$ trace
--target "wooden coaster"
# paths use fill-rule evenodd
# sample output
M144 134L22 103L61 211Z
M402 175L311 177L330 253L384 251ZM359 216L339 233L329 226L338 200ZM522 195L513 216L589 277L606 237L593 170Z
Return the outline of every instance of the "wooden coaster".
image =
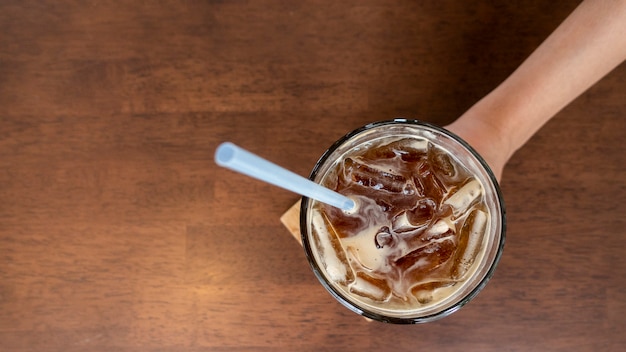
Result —
M280 220L296 240L302 245L299 223L300 221L300 212L301 200L298 200L295 204L286 211L280 218ZM369 322L373 321L372 319L365 317L361 317Z
M301 200L298 200L295 204L286 211L280 218L280 220L282 223L288 230L297 241L302 245L301 235L300 230L299 221L300 223L300 212Z

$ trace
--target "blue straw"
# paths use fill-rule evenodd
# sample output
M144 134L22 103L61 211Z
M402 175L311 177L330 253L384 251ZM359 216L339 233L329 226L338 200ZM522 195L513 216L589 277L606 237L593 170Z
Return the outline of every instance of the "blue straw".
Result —
M294 173L268 161L243 149L230 142L226 142L218 146L215 155L215 162L221 166L299 194L347 211L353 209L355 205L354 201L349 198L322 186L308 179Z

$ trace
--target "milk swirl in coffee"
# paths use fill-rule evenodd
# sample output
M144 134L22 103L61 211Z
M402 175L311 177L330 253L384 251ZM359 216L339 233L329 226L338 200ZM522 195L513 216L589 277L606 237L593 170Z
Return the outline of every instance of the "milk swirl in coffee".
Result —
M484 233L489 231L491 214L485 203L484 185L454 157L443 149L422 137L403 136L395 139L380 138L358 146L341 156L320 180L323 185L355 200L357 207L352 213L318 203L313 204L311 216L312 241L318 259L328 278L338 289L364 305L390 311L409 311L436 304L450 296L470 277L482 255Z

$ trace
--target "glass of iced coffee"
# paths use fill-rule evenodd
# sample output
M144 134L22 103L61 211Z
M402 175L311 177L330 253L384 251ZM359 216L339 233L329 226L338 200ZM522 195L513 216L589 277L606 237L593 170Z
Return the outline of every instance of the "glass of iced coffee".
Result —
M484 160L465 142L445 129L417 120L398 119L369 124L346 135L330 147L314 167L310 179L353 199L356 205L355 209L345 211L304 197L302 201L300 223L303 246L314 273L330 294L352 311L372 319L393 323L418 323L432 321L456 311L474 297L485 285L493 273L502 251L505 237L505 210L497 181Z

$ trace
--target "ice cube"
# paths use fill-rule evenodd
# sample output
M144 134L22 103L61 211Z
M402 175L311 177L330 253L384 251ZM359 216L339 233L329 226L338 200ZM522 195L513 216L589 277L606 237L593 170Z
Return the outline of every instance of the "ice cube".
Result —
M399 156L405 161L411 161L419 159L421 157L426 155L428 143L427 140L411 138L404 138L397 140L375 148L371 148L363 154L363 157L374 160L377 159L387 159Z
M398 232L399 233L411 231L416 229L419 228L415 226L409 221L406 210L397 215L392 219L392 228L394 232Z
M393 150L404 151L409 151L422 154L426 154L429 142L425 139L408 138L404 138L389 144L395 149Z
M423 226L429 223L432 219L435 214L436 210L436 205L435 201L429 198L423 198L425 199L420 199L414 208L406 212L409 222L415 226Z
M343 165L346 179L363 186L378 190L382 190L394 193L398 193L407 195L415 192L415 190L404 176L394 174L389 170L378 169L353 158L345 158Z
M452 237L447 237L434 241L413 251L394 262L402 274L402 281L406 284L413 285L424 280L436 270L440 268L444 269L448 266L444 265L449 261L456 249L456 244Z
M430 225L424 225L410 229L404 232L393 232L397 235L394 245L394 251L389 253L390 260L395 261L403 257L409 256L412 253L416 254L431 242L440 241L446 237L450 237L455 235L454 225L449 218L441 219ZM410 224L406 226L414 226Z
M432 167L438 174L447 176L452 177L456 174L456 170L450 156L441 150L438 149L431 144L429 144L428 153L428 159Z
M414 208L404 211L397 215L392 220L392 228L394 232L406 232L415 230L425 226L432 220L436 210L436 204L431 198L425 198L418 201Z
M422 273L427 273L438 267L449 259L457 248L451 236L443 238L433 241L426 245L412 251L395 261L395 264L402 270L407 272Z
M427 153L428 142L425 140L420 140L412 138L407 138L396 142L394 146L396 153L400 155L401 159L405 162L411 163L420 161L426 157Z
M374 201L366 197L355 195L349 195L357 203L356 211L352 212L348 212L336 207L324 204L320 205L321 210L322 208L327 221L332 224L335 231L340 238L348 234L357 233L368 226L368 219L363 216L363 210L376 205Z
M330 279L335 282L342 284L347 284L355 280L355 276L348 262L346 254L338 236L332 225L322 212L322 216L313 216L312 220L312 224L317 235L316 245L322 259L323 264Z
M487 226L488 214L481 210L475 208L468 216L459 232L459 249L455 256L454 266L452 270L452 277L456 279L462 279L474 262L477 255L480 249Z
M450 236L455 234L454 228L454 224L448 219L440 219L431 226L425 232L422 236L422 240L428 242Z
M430 242L439 241L446 237L455 236L454 225L445 220L440 220L429 226L424 226L420 227L416 230L402 233L398 233L397 239L395 247L396 251L393 254L392 260L396 260L402 257L409 255L409 253L414 252L423 247L427 246Z
M464 214L470 207L481 195L483 191L482 186L479 181L473 178L467 182L459 189L455 192L448 198L444 202L445 205L449 205L452 209L454 218L458 218Z
M432 170L427 165L420 168L418 177L414 177L414 183L417 185L416 188L419 192L428 197L440 202L446 192L445 186Z
M385 280L374 278L362 272L358 272L355 280L349 287L350 292L360 296L369 298L375 301L382 302L387 300L391 294L391 289Z
M443 281L432 281L418 284L411 288L411 292L413 296L417 299L419 303L423 304L427 304L431 302L434 298L434 291L437 289L453 285L456 282L447 280L445 280Z

